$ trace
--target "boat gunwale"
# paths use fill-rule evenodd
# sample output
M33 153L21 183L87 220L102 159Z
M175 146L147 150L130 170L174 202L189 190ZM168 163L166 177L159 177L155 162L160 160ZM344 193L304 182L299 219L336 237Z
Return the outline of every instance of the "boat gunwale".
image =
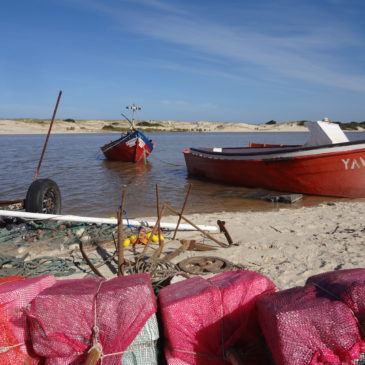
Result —
M343 147L364 144L364 150L365 148L365 140L360 140L356 141L352 141L330 144L315 146L297 146L289 147L291 146L281 147L222 147L222 152L213 151L213 147L205 149L191 147L183 153L191 153L195 155L197 153L207 155L214 157L223 156L231 157L260 156L266 156L285 153L289 153L307 151L312 151L324 149L332 149L338 147ZM244 150L244 152L227 152L223 152L223 150ZM345 151L341 151L340 153L347 152Z

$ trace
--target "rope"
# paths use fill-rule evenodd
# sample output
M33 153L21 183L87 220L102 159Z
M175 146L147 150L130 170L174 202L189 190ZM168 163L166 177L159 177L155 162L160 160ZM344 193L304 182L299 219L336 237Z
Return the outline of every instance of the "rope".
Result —
M186 165L180 164L175 164L161 159L156 157L155 155L151 154L150 157L151 159L155 159L159 161L173 166L183 167Z
M180 269L175 264L159 259L155 259L151 258L145 259L142 255L138 258L137 258L134 266L126 267L128 274L133 274L146 273L150 275L154 289L157 291L163 287L165 281L179 274L186 276L186 273L182 273Z
M123 351L106 354L103 353L103 348L99 338L100 330L97 323L97 298L100 291L101 287L104 282L102 279L99 284L97 291L94 297L94 309L93 313L94 315L93 332L92 339L93 343L92 347L88 350L88 353L92 352L93 350L97 351L99 355L100 363L102 365L103 361L104 358L113 356L122 355L125 353L134 352L146 349L150 349L154 347L152 343L150 346L145 346Z

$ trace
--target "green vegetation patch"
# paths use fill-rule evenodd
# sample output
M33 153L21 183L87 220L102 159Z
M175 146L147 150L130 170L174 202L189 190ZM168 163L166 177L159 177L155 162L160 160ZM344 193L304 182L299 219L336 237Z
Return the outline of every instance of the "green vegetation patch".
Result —
M102 127L102 130L105 130L119 132L125 132L126 130L125 128L117 127L116 127L112 125L106 125Z
M141 121L136 123L137 126L154 127L159 127L163 126L162 123L147 121Z
M340 125L341 129L346 130L350 130L348 131L354 130L358 130L360 128L365 129L365 121L361 122L357 122L351 121L353 122L343 123L339 122L338 124Z

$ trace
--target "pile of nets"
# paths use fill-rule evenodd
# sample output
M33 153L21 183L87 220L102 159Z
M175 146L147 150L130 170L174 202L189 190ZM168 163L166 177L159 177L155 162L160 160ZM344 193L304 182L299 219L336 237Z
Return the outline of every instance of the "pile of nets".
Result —
M26 261L26 257L18 258L14 256L0 254L0 277L14 276L18 275L19 276L30 277L49 274L52 274L56 276L65 276L73 274L77 271L75 263L72 259L52 257L50 256L44 256Z
M91 242L99 242L107 240L112 240L116 233L117 229L116 225L80 223L56 221L39 221L10 218L2 219L2 224L0 224L0 245L10 241L17 246L28 246L38 242L52 241L53 243L60 242L66 247L79 242L80 238L86 238Z

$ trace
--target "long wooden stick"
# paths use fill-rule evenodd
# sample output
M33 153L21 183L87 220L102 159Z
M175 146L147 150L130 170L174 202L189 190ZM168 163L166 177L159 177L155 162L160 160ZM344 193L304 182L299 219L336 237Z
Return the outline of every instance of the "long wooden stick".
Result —
M175 239L178 229L179 226L181 221L181 216L182 216L185 209L186 203L187 205L188 196L189 196L192 185L190 182L187 193L186 194L182 208L180 212L179 217L174 234L172 238L173 239Z
M56 114L60 100L62 93L62 91L59 91L58 97L56 103L53 113L51 121L47 135L44 143L43 148L39 161L35 174L34 180L36 180L38 178L41 166L46 149L51 131Z
M118 271L117 275L120 276L124 275L123 265L124 265L124 255L123 234L123 210L125 199L125 193L126 193L125 189L123 189L121 201L121 204L117 212L118 226Z
M158 237L159 247L155 252L153 255L153 258L158 258L161 254L163 250L164 246L164 240L161 239L161 235L160 222L161 218L159 205L160 205L159 191L159 187L157 183L156 186L156 195L157 215L157 231Z
M181 215L181 218L191 225L196 229L202 233L207 237L218 244L222 247L226 248L230 246L220 241L219 241L212 236L207 232L201 229L196 225L188 219L185 216ZM164 204L166 207L166 208L175 214L179 215L179 212L177 211L166 203Z

